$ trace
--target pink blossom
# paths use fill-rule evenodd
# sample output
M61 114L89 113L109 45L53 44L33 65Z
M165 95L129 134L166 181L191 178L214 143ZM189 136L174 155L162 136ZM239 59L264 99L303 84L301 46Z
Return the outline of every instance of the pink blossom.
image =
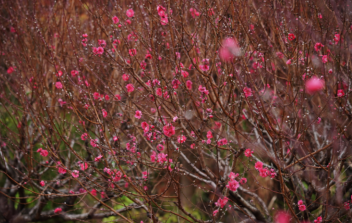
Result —
M300 211L305 211L306 210L306 206L304 205L302 200L299 200L298 202L298 206Z
M128 93L129 91L129 93L134 91L134 87L133 84L128 84L126 85L127 91Z
M216 216L219 211L220 210L216 210L213 212L213 216Z
M239 174L237 173L231 172L228 177L229 177L230 180L234 180L235 178L239 176Z
M74 178L78 178L79 176L79 171L78 170L74 170L72 171L72 175Z
M280 211L276 214L275 219L275 223L290 223L291 216L290 215L288 212Z
M9 67L7 70L7 73L10 74L14 72L14 68L13 67Z
M114 24L117 24L119 21L118 17L116 16L115 15L112 19Z
M292 60L290 59L286 61L286 64L289 65L293 62L290 61Z
M320 215L319 218L318 216L316 220L314 220L314 223L322 223L322 217Z
M62 208L56 208L54 211L55 214L60 214L62 212Z
M322 61L323 63L327 63L328 62L328 58L327 55L323 55L322 57Z
M292 41L296 38L294 34L290 33L288 34L288 38L291 42Z
M252 96L253 96L252 91L252 89L247 87L244 87L243 90L244 93L246 98Z
M234 191L236 191L238 188L240 186L238 181L234 180L230 180L226 186L229 190Z
M340 34L335 34L334 37L335 44L337 44L339 42L340 38Z
M250 149L246 149L244 153L245 156L248 157L252 157L252 155L254 152Z
M129 49L129 54L131 57L135 56L137 52L136 49Z
M222 198L219 198L217 202L215 202L215 206L223 208L225 206L229 199L226 197Z
M40 184L43 188L45 186L45 182L44 181L40 181Z
M58 172L61 174L65 174L66 173L66 169L62 168L63 167L58 167Z
M344 202L344 206L345 210L349 210L350 208L350 203L348 202Z
M340 88L337 92L337 96L339 97L343 97L345 94L343 90L341 89Z
M170 137L175 134L175 127L170 124L166 125L163 127L163 133L168 137Z
M193 85L192 81L188 80L186 82L186 86L188 90L192 90L192 83Z
M97 144L96 144L98 140L99 139L92 139L91 138L90 143L92 147L97 147Z
M227 38L223 40L222 45L222 46L219 51L220 58L225 61L229 61L233 60L235 56L240 56L241 52L236 39L232 38Z
M80 166L81 170L83 171L87 169L88 167L88 163L84 162L85 163L81 163Z
M245 178L241 178L239 183L242 185L243 184L247 183L247 179Z
M36 151L39 152L41 156L46 157L48 155L48 151L41 148L40 148Z
M315 51L320 51L322 47L323 47L325 46L321 43L316 43L314 47Z
M212 132L210 131L208 131L207 134L207 138L209 139L213 138Z
M307 93L312 94L323 89L324 87L324 81L316 77L313 77L307 81L306 82L305 86Z
M108 114L106 110L104 109L102 109L102 114L104 118L106 118Z
M62 89L63 87L62 83L60 82L56 82L55 86L56 86L57 89Z
M162 144L158 144L156 148L157 148L158 151L163 151L164 150L164 146Z
M94 159L95 162L99 162L100 160L100 159L104 156L100 155Z
M168 154L160 153L158 155L158 161L157 162L159 163L163 163L167 161L167 158L165 158L169 155Z
M142 112L138 110L135 112L135 118L140 119L142 116Z
M144 131L144 132L148 132L149 130L149 124L147 122L143 122L142 121L141 126Z
M179 142L180 144L185 142L186 141L186 137L183 135L181 135L177 137L178 144Z
M123 73L122 78L124 81L128 81L129 79L129 75L128 74L124 74Z
M263 163L259 161L258 160L255 164L255 169L259 170L259 169L263 168Z
M190 8L190 11L193 18L194 18L200 15L200 14L196 9L192 8Z
M128 9L126 12L127 17L131 18L132 17L134 16L134 12L133 9Z
M88 134L87 133L83 133L81 136L81 138L83 141L88 139Z

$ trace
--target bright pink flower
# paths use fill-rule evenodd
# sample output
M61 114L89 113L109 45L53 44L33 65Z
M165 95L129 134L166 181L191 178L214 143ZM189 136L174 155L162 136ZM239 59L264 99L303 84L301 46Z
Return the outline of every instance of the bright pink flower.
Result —
M292 41L296 38L294 34L290 33L288 34L288 38L291 42Z
M168 137L170 137L175 134L175 127L173 125L169 124L167 126L166 124L163 128L163 133Z
M97 162L101 161L99 160L104 156L100 155L97 157L96 157L94 161Z
M339 42L340 38L340 34L335 34L334 37L335 44L337 44Z
M245 178L241 178L239 183L242 185L243 184L247 183L247 179Z
M324 81L316 77L313 77L307 81L306 82L305 86L307 93L312 94L323 89L324 87Z
M40 181L40 184L43 188L45 186L45 182L44 181Z
M327 55L323 55L322 57L322 61L323 63L327 63L328 61L328 56Z
M240 185L238 184L240 183L235 180L230 180L226 186L229 190L234 191L236 191Z
M235 56L239 56L241 55L241 51L236 39L232 38L227 38L223 40L222 45L222 46L219 51L220 58L225 61L232 61Z
M62 83L60 82L56 82L55 86L56 86L57 89L62 89L63 87Z
M134 91L134 87L133 84L128 84L126 85L127 91L128 93L129 91L129 93Z
M102 114L104 118L106 118L108 114L106 110L104 109L102 109Z
M290 59L286 61L286 64L289 65L293 62L290 61L292 60Z
M88 167L88 163L84 162L85 163L81 163L80 166L81 170L83 171L87 169Z
M102 47L96 47L98 48L94 47L93 48L93 53L98 55L102 55L104 52L104 48Z
M257 169L258 170L263 168L263 163L259 161L255 163L255 169Z
M88 134L87 133L83 133L81 136L81 138L83 141L88 139Z
M180 81L178 79L174 79L173 81L172 79L172 85L174 89L178 89L179 85L180 85Z
M213 216L216 216L219 211L220 210L216 210L213 212Z
M96 140L92 139L91 138L90 143L92 147L97 147L96 141L97 143L98 139L94 139Z
M345 94L343 90L341 89L340 88L337 92L337 96L339 97L343 97Z
M244 86L243 90L246 98L252 96L253 96L251 88L245 87Z
M276 214L275 219L275 223L290 223L291 216L290 215L288 212L280 211Z
M144 132L148 132L149 130L149 124L147 122L143 122L142 121L141 126L144 131Z
M114 98L119 101L121 100L121 96L118 94L116 94Z
M350 208L350 203L348 202L344 202L344 206L345 210L349 210Z
M79 171L78 170L74 170L72 171L72 175L74 178L78 178L79 176Z
M186 141L186 137L183 135L181 135L177 137L178 144L179 142L180 144L185 142Z
M88 34L82 34L83 39L84 38L87 38L88 36Z
M126 12L127 17L131 18L132 17L134 16L134 12L133 9L128 9Z
M158 144L156 148L157 148L158 151L163 151L164 150L164 146L162 144Z
M298 202L298 206L300 211L305 211L306 210L306 206L304 205L302 200L299 200Z
M148 175L148 172L147 171L143 171L142 173L143 177L143 179L147 179Z
M234 180L235 178L239 176L239 174L237 173L231 172L228 177L229 177L230 180Z
M193 18L194 18L200 15L200 14L196 9L192 8L190 8L190 11Z
M225 206L229 199L226 197L222 198L219 198L217 202L215 202L215 204L218 208L219 207L223 208Z
M254 152L250 150L252 149L246 149L244 153L245 156L248 157L252 157L252 155Z
M188 90L192 90L192 83L193 85L192 81L188 80L186 82L186 86Z
M62 212L62 208L56 208L54 211L55 214L60 214Z
M213 138L212 132L210 131L208 131L207 134L207 138L209 139Z
M36 151L39 152L41 156L46 157L48 155L48 151L46 150L42 150L44 149L40 148Z
M123 73L122 78L124 81L128 81L129 79L129 75L128 74L124 74Z
M129 53L131 57L135 56L137 52L136 49L129 49Z
M320 43L316 43L314 47L315 51L320 51L323 46L324 48L324 45Z
M160 153L158 155L158 161L157 162L159 163L163 163L167 161L167 158L165 158L169 155L168 154Z
M7 70L7 73L10 74L14 72L14 68L13 67L9 67Z
M112 19L114 24L117 24L119 21L118 17L116 16L115 15Z
M322 223L322 217L320 215L319 218L318 216L316 220L314 220L314 223Z
M58 172L61 174L65 174L66 173L66 169L62 168L63 167L58 167Z
M142 116L142 112L138 110L135 112L135 118L140 119Z

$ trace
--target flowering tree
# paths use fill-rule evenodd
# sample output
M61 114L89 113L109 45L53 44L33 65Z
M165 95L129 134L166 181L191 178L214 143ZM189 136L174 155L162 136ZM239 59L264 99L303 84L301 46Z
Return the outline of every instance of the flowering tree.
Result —
M171 222L348 222L352 217L350 212L352 175L351 164L352 111L351 82L351 1L296 1L258 0L138 1L47 1L13 1L1 0L0 85L0 131L0 217L4 222L75 221Z

